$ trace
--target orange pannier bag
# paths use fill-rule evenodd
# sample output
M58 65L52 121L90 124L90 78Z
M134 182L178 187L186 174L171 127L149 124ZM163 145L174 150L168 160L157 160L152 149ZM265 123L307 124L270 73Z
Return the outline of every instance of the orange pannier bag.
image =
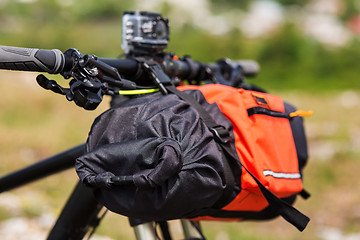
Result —
M241 190L235 198L220 210L210 211L209 216L198 217L194 220L241 220L252 219L256 220L269 219L281 215L278 204L268 199L266 191L276 196L286 205L292 204L298 194L306 198L310 195L303 189L302 170L308 159L306 139L303 127L303 120L301 116L310 115L310 112L297 111L293 106L284 102L281 97L263 93L221 85L211 84L202 86L182 86L177 88L182 91L189 90L201 91L206 100L210 104L216 104L233 126L236 152L242 166L241 179ZM263 185L266 189L265 191L258 185ZM288 217L282 216L289 221Z

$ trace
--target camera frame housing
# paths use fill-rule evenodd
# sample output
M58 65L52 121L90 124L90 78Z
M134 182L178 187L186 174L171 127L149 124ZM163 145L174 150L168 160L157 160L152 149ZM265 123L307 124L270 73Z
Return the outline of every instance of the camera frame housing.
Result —
M122 48L126 54L135 55L144 55L142 54L152 55L162 53L167 46L169 41L169 20L166 18L164 18L158 13L143 11L127 11L123 13L122 26Z

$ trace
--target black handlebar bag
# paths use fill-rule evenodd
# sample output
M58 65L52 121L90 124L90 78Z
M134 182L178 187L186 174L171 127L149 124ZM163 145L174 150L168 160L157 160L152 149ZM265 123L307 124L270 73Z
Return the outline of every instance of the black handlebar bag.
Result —
M247 139L239 138L240 129L252 139L251 128L257 122L261 123L269 118L280 130L267 128L275 133L267 145L272 148L274 140L280 132L284 131L283 122L287 124L289 136L284 139L293 143L294 161L299 161L294 147L305 146L300 153L307 153L301 120L297 118L289 123L289 113L269 109L254 118L250 111L242 107L247 101L259 111L259 107L264 105L265 98L252 93L240 91L229 87L206 86L202 87L209 90L215 98L225 92L226 98L222 98L226 104L233 104L237 110L224 114L218 106L218 102L209 103L200 89L180 91L173 87L167 88L172 94L164 95L156 93L125 101L103 113L94 122L88 137L86 153L77 159L75 166L81 181L94 189L95 198L109 210L129 217L147 220L166 220L184 218L196 218L206 216L212 219L256 219L268 219L280 215L302 231L310 220L291 206L297 194L301 191L301 164L289 173L271 171L271 165L266 163L266 169L257 171L257 158L244 164L245 158L240 159L237 151L239 145L245 148L248 144ZM279 181L286 186L296 182L300 189L286 194L281 189L278 197L268 190L267 179ZM246 201L238 201L240 194L252 191L251 195L256 201L249 202L249 211ZM229 114L233 114L244 123L238 125L229 119ZM283 170L287 170L280 161L290 161L287 157L279 160L275 165ZM299 134L291 133L294 123L300 128ZM258 201L264 204L257 210L251 207ZM281 145L274 145L275 154L281 153ZM269 101L266 106L276 106ZM244 94L251 97L242 100ZM250 190L244 190L244 186L250 186ZM297 142L295 135L301 136ZM256 156L250 152L246 156ZM267 138L268 134L260 134ZM234 204L239 207L231 208Z
M212 134L200 118L198 113L187 103L181 100L174 94L164 95L157 93L127 101L105 112L96 119L89 134L87 145L87 153L76 160L76 170L81 180L88 185L100 187L95 189L95 195L97 200L110 210L123 215L148 220L162 220L183 218L191 216L196 216L199 209L208 208L231 201L237 195L231 185L231 192L224 201L223 198L224 190L228 187L227 178L224 174L225 163ZM231 130L231 125L220 113L219 118L223 118L227 127ZM118 179L114 176L122 176L122 182L113 184ZM208 105L209 109L216 107Z

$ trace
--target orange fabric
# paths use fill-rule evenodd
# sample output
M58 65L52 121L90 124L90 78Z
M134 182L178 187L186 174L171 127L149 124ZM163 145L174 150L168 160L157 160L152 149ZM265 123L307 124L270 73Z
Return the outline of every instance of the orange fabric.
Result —
M299 175L299 170L296 150L290 126L289 120L285 118L280 118L257 114L248 117L247 109L255 107L263 107L280 112L284 112L284 104L281 97L263 93L254 92L242 89L238 89L227 86L214 84L200 86L181 86L178 90L199 90L203 93L208 103L216 103L223 113L232 123L234 128L235 142L237 153L243 165L262 182L265 187L279 197L287 197L299 192L302 190L302 182L300 178L283 178L274 174L282 173L292 175L292 174ZM242 181L242 190L233 201L223 208L224 210L243 211L260 211L269 205L261 193L257 184L249 174L243 168L241 183ZM267 176L263 173L267 169L271 174Z

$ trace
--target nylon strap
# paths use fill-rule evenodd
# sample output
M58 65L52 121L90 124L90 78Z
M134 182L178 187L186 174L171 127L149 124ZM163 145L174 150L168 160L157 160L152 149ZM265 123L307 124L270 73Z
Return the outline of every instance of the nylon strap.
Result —
M254 114L259 114L266 115L274 117L283 118L291 119L291 118L288 113L284 113L282 112L276 111L261 107L255 107L247 109L248 115L249 116L256 115Z
M173 85L168 85L170 86L166 86L166 88L169 92L173 93L179 97L180 99L184 100L197 110L201 118L207 126L207 127L212 128L219 126L204 108L197 102L195 98L188 94L179 90Z

